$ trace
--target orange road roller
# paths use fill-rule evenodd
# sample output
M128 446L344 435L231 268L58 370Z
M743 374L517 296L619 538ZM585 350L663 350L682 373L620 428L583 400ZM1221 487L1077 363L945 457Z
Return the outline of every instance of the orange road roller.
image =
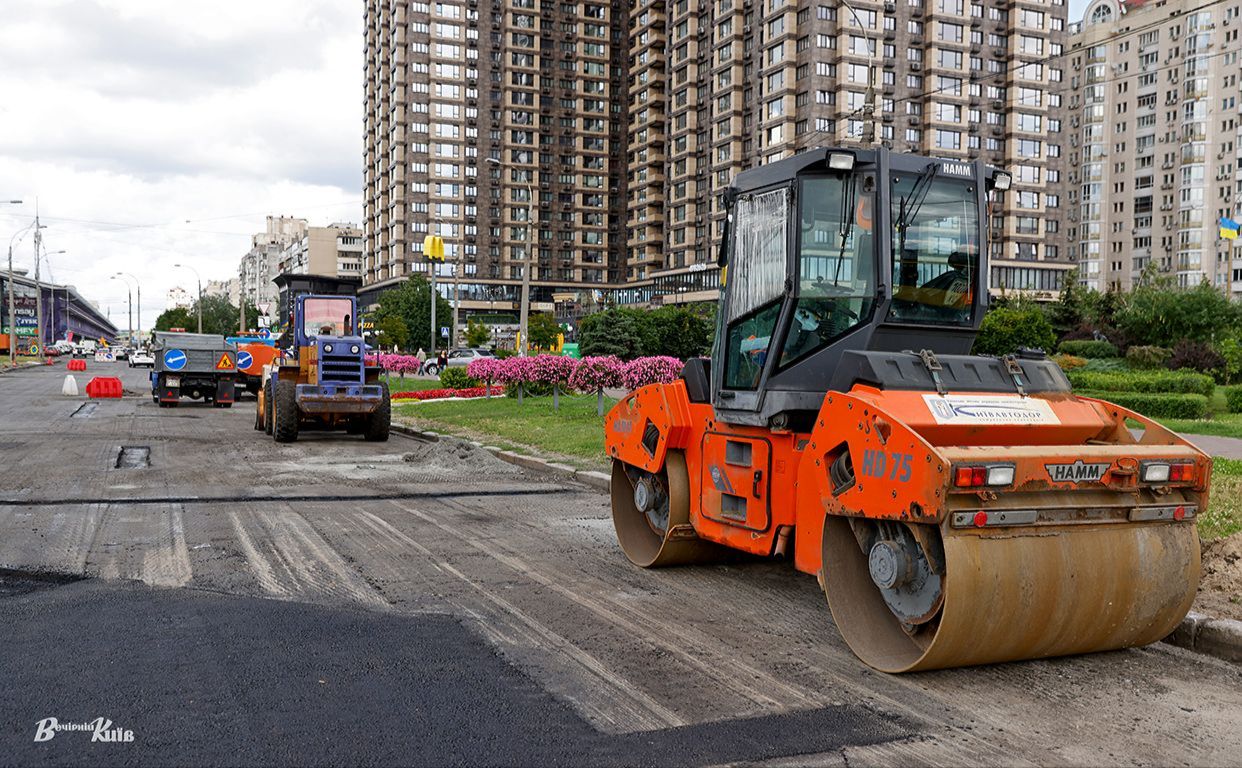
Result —
M969 354L990 296L987 257L999 253L1000 242L987 237L992 203L1011 186L1011 176L984 164L894 153L883 149L816 149L739 174L723 199L728 212L718 254L722 285L713 355L688 362L679 381L637 389L606 416L606 447L613 461L611 503L618 541L629 559L642 568L713 562L741 553L791 557L796 570L818 576L840 633L861 661L893 673L1083 653L1148 644L1169 634L1189 610L1199 581L1200 555L1195 520L1206 507L1211 465L1206 454L1151 420L1110 403L1074 395L1061 369L1036 349L1001 358Z

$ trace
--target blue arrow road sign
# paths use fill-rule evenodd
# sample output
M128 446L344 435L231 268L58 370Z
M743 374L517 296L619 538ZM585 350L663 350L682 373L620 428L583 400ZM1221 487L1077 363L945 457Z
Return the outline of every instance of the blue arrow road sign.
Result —
M181 370L187 364L187 357L184 351L177 349L173 349L165 352L163 357L163 361L166 368L172 370Z
M259 338L266 340L271 337L270 329L264 328L258 332Z
M245 369L250 367L253 363L253 356L247 351L239 351L236 360L236 367L239 369Z

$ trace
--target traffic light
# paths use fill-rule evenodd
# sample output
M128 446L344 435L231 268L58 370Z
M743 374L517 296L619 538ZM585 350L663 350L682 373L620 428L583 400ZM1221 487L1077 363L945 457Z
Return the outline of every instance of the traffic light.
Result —
M441 236L428 234L424 237L423 244L423 251L428 260L443 262L445 258L444 251L444 242Z

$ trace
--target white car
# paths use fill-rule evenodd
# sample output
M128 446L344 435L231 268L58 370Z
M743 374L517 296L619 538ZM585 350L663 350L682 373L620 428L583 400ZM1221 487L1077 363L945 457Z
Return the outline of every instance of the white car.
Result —
M153 368L155 360L152 354L146 350L135 350L128 355L128 363L130 368L139 367L144 367Z

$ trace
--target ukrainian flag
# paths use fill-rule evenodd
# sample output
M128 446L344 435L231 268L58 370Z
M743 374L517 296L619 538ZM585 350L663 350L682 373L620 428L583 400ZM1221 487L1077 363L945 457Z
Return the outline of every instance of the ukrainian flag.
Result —
M1242 229L1242 225L1231 219L1222 217L1219 222L1220 227L1219 234L1221 239L1236 240L1239 236L1239 230Z

